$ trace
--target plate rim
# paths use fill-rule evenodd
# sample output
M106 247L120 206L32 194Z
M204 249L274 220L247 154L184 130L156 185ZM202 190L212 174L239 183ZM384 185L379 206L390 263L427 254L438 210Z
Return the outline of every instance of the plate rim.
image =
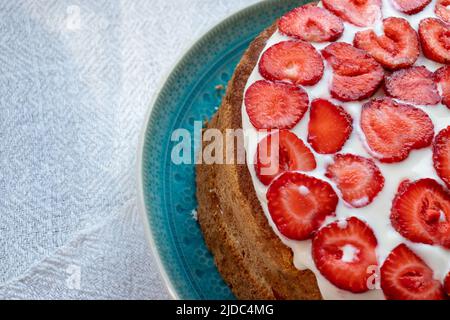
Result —
M260 6L266 5L269 3L276 3L278 0L268 0L266 1L260 1L236 11L228 15L206 31L189 42L174 61L168 70L160 79L157 85L150 103L144 115L145 119L140 131L137 149L137 159L135 168L137 176L136 182L137 184L137 207L139 216L143 220L145 237L150 246L150 249L157 265L157 269L163 281L171 299L180 301L180 297L168 273L165 268L158 250L156 244L155 236L150 225L149 214L150 210L145 203L143 172L143 157L146 138L149 128L150 120L154 117L156 112L154 108L160 94L168 80L191 51L195 49L195 46L224 25L241 15L244 15Z

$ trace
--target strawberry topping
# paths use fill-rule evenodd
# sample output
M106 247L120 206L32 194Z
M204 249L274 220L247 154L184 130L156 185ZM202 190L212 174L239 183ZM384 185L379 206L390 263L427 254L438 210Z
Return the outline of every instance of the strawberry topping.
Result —
M421 66L419 67L414 67L397 71L393 73L385 78L385 88L388 94L393 97L407 102L424 105L435 105L441 101L437 86L434 80L434 74L425 67Z
M445 281L444 282L444 288L445 292L449 298L450 296L450 272L449 272L446 277Z
M309 101L307 93L303 89L290 84L280 83L275 83L263 80L256 82L247 89L245 96L245 102L246 110L251 122L256 129L288 129L292 128L301 120L308 108Z
M330 91L333 97L342 101L353 101L362 100L372 96L382 83L384 74L383 69L373 58L364 51L356 48L349 44L336 42L326 47L322 52L323 55L333 69L334 73Z
M407 14L412 15L417 13L423 10L431 1L432 0L392 0L396 8L400 11Z
M450 126L449 126L438 133L434 142L433 149L433 157L434 167L440 178L444 181L448 188L450 188Z
M341 18L357 26L364 27L373 25L377 19L381 17L381 0L322 0L324 7L331 11Z
M377 240L371 228L364 222L354 217L345 221L335 222L328 225L319 230L313 239L312 246L312 251L313 259L318 269L322 275L338 288L356 293L361 293L369 290L370 267L377 267L377 259L375 250L377 245Z
M326 176L332 180L337 186L341 192L345 202L356 208L364 207L371 203L373 200L384 187L384 177L373 160L350 154L339 154L334 157L334 163L328 166Z
M283 174L272 183L267 193L268 206L271 217L280 232L289 239L299 240L303 240L311 238L324 221L326 217L334 214L338 202L338 198L332 187L327 182L300 173L292 172L287 172Z
M436 15L444 21L444 22L449 23L450 23L450 7L449 9L450 4L450 0L437 0L435 11Z
M316 42L336 41L342 34L344 30L344 26L340 18L337 17L325 9L315 6L303 6L293 10L282 17L278 24L279 30L286 35L307 41Z
M404 244L400 244L391 252L381 268L381 286L385 295L388 300L440 300L444 299L444 294L442 286L439 281L433 279L433 272L427 264L410 249Z
M281 130L281 131L271 134L266 137L258 144L255 165L255 170L258 177L261 182L266 185L269 185L272 180L282 173L288 171L313 171L316 167L316 162L314 156L308 147L293 133L287 130Z
M308 128L308 141L316 152L323 154L331 154L340 151L352 132L352 118L341 106L337 106L326 100L318 99L312 102L311 106L309 127Z
M450 110L450 68L449 66L445 66L438 69L435 73L435 80L440 87L441 88L442 96L442 103L448 107Z
M419 56L420 52L420 48L418 36L416 32L410 25L407 20L400 18L392 17L383 20L384 35L379 36L372 30L367 30L356 33L354 40L355 47L362 49L368 52L374 59L385 67L392 70L409 67L415 63Z
M372 155L384 162L390 163L395 162L399 162L407 158L410 152L414 149L419 149L431 145L434 135L434 126L428 115L423 111L413 106L399 103L389 98L373 99L364 105L361 116L361 127L366 139L366 142Z
M391 221L394 228L404 237L414 242L429 244L435 244L450 248L450 193L433 179L423 179L413 182L405 182L401 184L397 193L394 199L391 211Z
M323 75L324 68L323 61L320 55L312 45L306 42L300 41L285 41L274 45L264 52L259 63L259 71L264 78L274 81L283 81L299 85L313 85L320 81Z
M450 64L450 27L446 24L438 19L432 18L428 18L423 20L422 20L419 26L419 34L422 45L423 52L426 57L437 62L445 64Z

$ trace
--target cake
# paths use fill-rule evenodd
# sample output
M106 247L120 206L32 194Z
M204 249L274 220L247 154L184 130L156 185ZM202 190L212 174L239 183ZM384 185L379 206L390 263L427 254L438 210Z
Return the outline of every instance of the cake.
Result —
M239 299L358 299L426 300L449 299L450 288L450 66L450 0L324 0L302 6L286 14L260 34L247 49L227 87L227 92L217 113L205 125L205 131L216 129L222 133L223 155L240 153L239 143L228 145L229 132L238 132L242 136L230 136L233 142L241 140L245 151L244 161L218 161L197 164L198 220L207 245L224 280ZM203 141L202 157L209 143Z

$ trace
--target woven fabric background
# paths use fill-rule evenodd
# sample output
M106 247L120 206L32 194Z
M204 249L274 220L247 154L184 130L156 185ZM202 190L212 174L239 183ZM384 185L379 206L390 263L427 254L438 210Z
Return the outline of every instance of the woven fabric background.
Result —
M228 15L259 0L47 0L13 1L1 0L0 6L0 298L63 299L153 299L169 298L144 235L143 222L137 208L136 173L136 150L146 111L160 81L192 41Z

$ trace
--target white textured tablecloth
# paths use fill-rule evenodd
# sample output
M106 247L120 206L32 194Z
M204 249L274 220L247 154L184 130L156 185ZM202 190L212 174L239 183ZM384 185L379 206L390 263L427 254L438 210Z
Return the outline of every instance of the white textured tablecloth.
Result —
M0 298L27 298L146 299L169 298L145 238L142 221L137 209L136 172L136 149L145 114L158 83L190 43L226 16L259 0L70 0L49 0L19 1L1 0L0 5Z

